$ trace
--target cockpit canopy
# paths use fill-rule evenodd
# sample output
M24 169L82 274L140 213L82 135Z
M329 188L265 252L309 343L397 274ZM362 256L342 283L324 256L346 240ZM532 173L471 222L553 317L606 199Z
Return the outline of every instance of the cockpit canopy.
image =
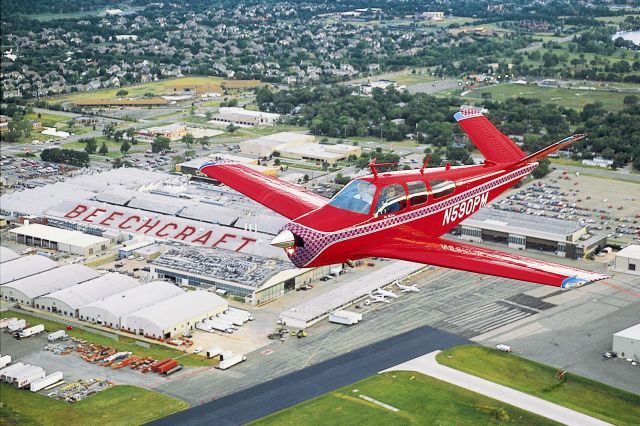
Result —
M347 185L328 203L334 207L353 212L363 214L368 214L370 211L376 191L376 186L373 184L364 180L356 179L347 184Z

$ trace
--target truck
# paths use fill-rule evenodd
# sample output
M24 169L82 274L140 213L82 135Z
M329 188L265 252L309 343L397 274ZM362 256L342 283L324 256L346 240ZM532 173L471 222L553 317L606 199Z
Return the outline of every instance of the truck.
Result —
M2 355L4 356L0 356L0 368L3 368L10 364L12 359L10 355Z
M230 352L226 352L226 357L221 353L221 360L217 368L224 370L229 368L246 360L246 356L241 354L235 354Z
M58 330L58 331L48 334L47 338L49 342L52 342L57 340L66 338L67 337L66 332L65 330Z
M17 319L17 320L10 322L7 327L9 332L12 333L18 332L26 327L26 321L23 319Z
M15 321L17 321L17 319L16 317L13 317L9 318L4 318L0 319L0 329L8 327L9 324Z
M60 370L50 374L40 379L34 381L30 383L30 392L36 392L58 382L63 379L63 374Z
M344 310L338 310L331 313L329 317L329 321L335 323L347 325L352 325L357 323L362 320L362 314Z
M14 364L0 369L0 380L4 380L6 381L7 376L12 374L25 366L22 362L17 362Z
M235 326L241 326L245 323L244 322L241 318L225 314L218 314L217 318L227 322Z
M174 368L178 365L176 360L175 359L171 359L171 360L159 366L158 365L157 372L159 374L165 374L169 371Z
M253 315L249 312L244 310L232 307L229 307L226 313L230 314L246 316L249 321L255 320L254 319Z
M512 349L509 345L503 344L498 344L497 346L496 344L496 349L503 352L507 352L507 353L512 351Z
M209 358L213 358L219 355L223 352L221 348L219 347L215 347L206 350L206 357Z
M329 275L333 277L338 277L343 269L341 265L333 267L330 270Z
M21 339L27 338L41 333L44 332L44 325L40 324L37 325L26 329L25 329L19 332L18 338Z
M38 370L34 370L29 373L22 376L18 377L14 383L18 388L22 388L37 380L44 378L46 375L45 371L41 368L37 366Z

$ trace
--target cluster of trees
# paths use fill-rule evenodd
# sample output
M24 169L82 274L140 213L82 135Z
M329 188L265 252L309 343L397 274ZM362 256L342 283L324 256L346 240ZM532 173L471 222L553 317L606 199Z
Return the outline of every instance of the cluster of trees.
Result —
M4 134L2 139L12 143L18 142L21 138L25 138L29 136L33 127L33 125L31 121L27 119L23 113L18 111L13 114L12 119L8 124L8 131L5 136Z
M61 163L79 167L85 167L89 165L90 158L88 153L81 151L66 149L52 148L50 149L44 149L40 154L41 159L46 162Z

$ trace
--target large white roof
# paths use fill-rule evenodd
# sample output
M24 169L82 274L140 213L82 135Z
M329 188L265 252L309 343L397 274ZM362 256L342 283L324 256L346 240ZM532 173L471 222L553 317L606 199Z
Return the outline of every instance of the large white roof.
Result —
M97 272L90 268L83 265L75 264L65 265L34 275L29 276L4 285L3 291L11 288L21 292L31 298L35 298L40 296L67 288L99 276Z
M154 281L117 293L98 301L92 302L83 306L82 309L87 308L94 308L103 309L117 317L121 317L175 296L185 292L175 285L164 281Z
M634 259L640 259L640 245L629 245L617 253L617 256L626 257Z
M119 292L142 285L139 281L126 275L115 273L108 273L98 278L65 288L59 291L53 292L44 297L58 300L75 309L95 301L100 300Z
M54 268L58 265L52 260L44 256L36 255L32 255L28 256L25 256L2 265L0 269L0 283L4 285L13 281Z
M99 244L105 244L109 243L109 240L105 238L87 234L77 231L73 231L40 224L30 224L9 231L18 235L23 235L35 238L39 238L54 242L67 244L78 247L90 247Z
M635 340L640 340L640 323L620 331L614 334L614 336L615 336L632 339Z
M171 298L164 300L146 308L137 311L130 314L129 317L136 317L144 319L153 324L160 329L165 330L176 324L182 323L198 316L205 312L209 312L228 305L224 299L208 291L189 291Z
M3 246L0 246L0 263L2 263L16 259L20 257L19 255L12 250Z

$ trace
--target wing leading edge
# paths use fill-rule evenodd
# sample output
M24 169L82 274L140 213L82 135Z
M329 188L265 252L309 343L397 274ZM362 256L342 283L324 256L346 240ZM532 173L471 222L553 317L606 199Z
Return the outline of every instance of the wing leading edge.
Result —
M386 241L366 252L366 255L399 259L449 268L537 283L564 288L568 288L603 279L610 278L609 276L579 269L556 263L549 262L463 243L446 240L439 238L430 238L417 240L394 237L390 241Z
M327 204L327 199L302 187L282 181L276 178L270 177L244 165L222 161L218 162L209 162L202 165L199 170L206 175L219 181L289 219L294 219Z

